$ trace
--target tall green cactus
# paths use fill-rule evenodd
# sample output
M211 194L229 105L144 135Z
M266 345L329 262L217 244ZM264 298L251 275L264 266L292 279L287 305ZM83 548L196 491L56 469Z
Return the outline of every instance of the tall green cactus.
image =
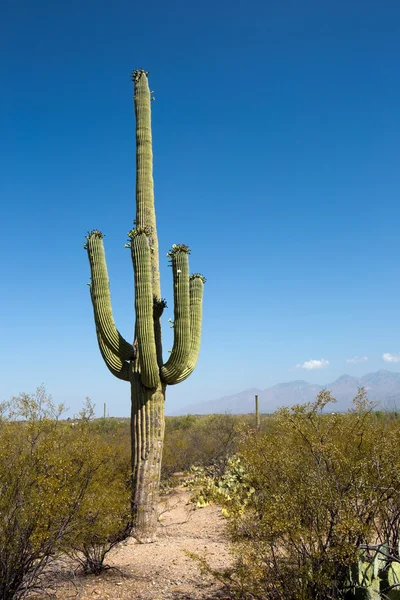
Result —
M112 313L108 276L103 244L103 234L96 229L88 233L85 246L89 257L91 272L90 290L98 342L101 354L112 375L131 383L132 510L133 533L140 542L155 540L157 521L157 504L164 433L164 405L166 384L172 385L181 382L191 374L196 364L200 347L204 277L197 273L189 276L188 256L190 252L186 245L173 245L168 255L172 266L174 294L174 339L172 351L167 362L163 363L160 318L167 303L161 298L157 234L154 204L153 166L150 104L151 94L148 84L148 73L142 70L133 72L135 113L136 117L136 214L135 227L128 234L134 270L136 318L133 343L126 341L117 330Z

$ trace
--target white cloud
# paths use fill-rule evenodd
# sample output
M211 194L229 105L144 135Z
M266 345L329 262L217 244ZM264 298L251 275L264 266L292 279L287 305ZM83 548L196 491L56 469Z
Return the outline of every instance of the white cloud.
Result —
M367 356L359 357L360 356L355 356L352 358L345 359L348 364L357 364L369 361Z
M317 360L313 359L310 360L305 362L301 364L297 364L295 368L300 368L308 370L314 370L323 368L328 366L329 365L329 361L324 359Z
M382 355L382 359L386 362L391 363L396 363L400 362L400 356L399 354L395 355L390 353L385 353Z

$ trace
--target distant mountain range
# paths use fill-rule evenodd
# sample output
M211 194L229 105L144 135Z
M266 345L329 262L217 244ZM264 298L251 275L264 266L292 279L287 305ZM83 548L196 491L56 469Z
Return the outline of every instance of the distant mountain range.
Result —
M369 373L359 378L344 374L333 382L323 386L308 383L302 380L298 380L286 383L281 383L264 390L253 388L228 396L198 404L189 405L170 414L206 414L221 413L244 414L254 412L254 396L258 393L260 412L265 413L270 413L282 406L288 406L313 401L321 390L325 388L329 390L337 401L332 407L332 411L339 412L347 411L352 405L352 400L357 393L359 387L364 387L370 400L378 403L380 408L393 409L397 406L400 410L400 373L393 372L386 370L380 370L374 373Z

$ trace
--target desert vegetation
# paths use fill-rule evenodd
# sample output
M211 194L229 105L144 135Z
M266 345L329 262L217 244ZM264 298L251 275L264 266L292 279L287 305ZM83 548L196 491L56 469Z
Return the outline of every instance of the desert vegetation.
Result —
M129 523L129 495L128 491L129 469L128 452L112 434L97 431L91 424L92 406L88 401L75 422L62 421L63 406L56 406L42 386L33 394L22 394L0 405L0 597L4 600L18 599L41 586L41 576L58 556L68 555L88 572L97 572L105 567L104 558L115 542L126 536Z
M206 554L192 557L225 586L230 598L284 600L320 600L327 598L398 598L400 594L399 539L400 515L400 465L397 451L400 423L397 413L375 412L360 389L352 410L345 414L335 413L329 392L322 391L314 403L282 409L271 415L263 415L257 427L254 416L221 415L170 417L166 419L166 433L162 474L162 489L167 495L176 485L185 486L198 510L210 504L218 505L225 519L227 540L232 551L232 560L226 569L210 570ZM68 560L75 570L85 574L97 574L107 569L107 557L110 550L130 534L130 419L95 419L92 403L87 399L80 414L73 420L63 419L63 407L54 404L42 386L34 394L23 394L1 404L0 433L0 599L7 600L21 599L43 586L43 577L61 558Z
M272 415L263 415L258 426L253 416L222 415L167 417L161 489L167 494L175 485L185 485L198 509L213 503L221 507L233 559L229 567L212 573L225 587L232 598L284 600L319 600L325 598L388 598L396 600L400 593L399 541L400 513L400 465L397 450L400 422L397 414L373 410L361 389L352 410L345 414L335 413L333 400L327 391L321 392L314 403L281 409ZM42 386L34 394L22 394L1 405L0 432L0 599L7 600L19 599L42 586L42 577L64 556L82 573L99 573L107 568L107 556L111 549L129 535L132 526L130 508L130 419L95 419L92 403L87 399L80 414L73 420L63 420L63 407L54 404ZM207 570L207 556L196 556L201 567Z
M94 419L94 405L87 398L80 413L73 419L65 419L63 406L55 404L42 385L32 394L24 393L0 404L0 599L13 600L23 598L36 590L43 590L43 577L53 570L57 570L61 558L68 561L74 571L86 574L98 574L108 568L107 556L111 549L130 534L132 526L130 500L131 448L129 419ZM205 417L186 416L166 419L167 438L163 476L163 488L168 491L176 483L173 473L187 471L193 466L204 469L215 477L222 476L230 457L236 449L238 418L230 415L214 415Z
M360 390L349 413L341 414L325 410L334 408L329 392L322 391L314 403L279 410L265 422L262 431L243 427L237 444L236 457L222 478L216 481L199 479L203 498L215 499L223 506L235 558L234 566L223 572L213 573L226 584L235 598L285 600L320 600L328 598L400 598L399 538L400 516L400 466L397 446L400 430L400 423L396 415L375 412L367 400L364 391ZM207 569L206 559L198 558Z

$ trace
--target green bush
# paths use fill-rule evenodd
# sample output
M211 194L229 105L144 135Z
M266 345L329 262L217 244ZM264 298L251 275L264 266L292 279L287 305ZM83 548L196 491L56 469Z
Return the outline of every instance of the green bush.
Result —
M255 491L247 497L243 510L235 510L235 502L224 502L230 516L228 523L236 559L234 568L220 575L237 598L279 600L321 600L341 598L349 587L349 574L359 560L359 546L384 541L392 548L399 529L400 485L400 463L397 450L400 431L398 422L375 417L361 390L354 402L354 410L347 414L327 414L322 411L331 399L327 391L321 392L316 402L278 411L269 421L267 433L250 430L243 433L238 450L248 483Z
M85 444L95 458L96 471L75 515L75 525L70 536L66 536L63 543L63 550L82 567L84 573L98 574L109 567L105 563L105 557L115 545L125 539L129 534L131 526L130 519L130 490L129 486L130 468L129 443L120 434L121 427L118 421L106 420L93 420L94 407L88 399L75 428L76 436L85 440Z
M112 474L113 458L111 445L104 444L99 435L94 435L88 419L81 419L77 425L59 420L64 407L54 405L42 385L33 395L23 394L0 405L0 599L5 600L17 600L41 585L41 578L47 565L62 552L68 551L82 543L82 539L102 542L121 529L125 513L121 507L126 500L120 473L116 476ZM111 506L111 498L117 498L117 509Z
M235 451L237 439L236 429L239 423L243 421L242 417L235 416L228 414L200 416L189 415L182 417L170 417L166 419L166 429L163 455L162 476L165 480L175 472L188 471L192 466L203 467L207 469L211 468L221 476L224 471L228 461Z

